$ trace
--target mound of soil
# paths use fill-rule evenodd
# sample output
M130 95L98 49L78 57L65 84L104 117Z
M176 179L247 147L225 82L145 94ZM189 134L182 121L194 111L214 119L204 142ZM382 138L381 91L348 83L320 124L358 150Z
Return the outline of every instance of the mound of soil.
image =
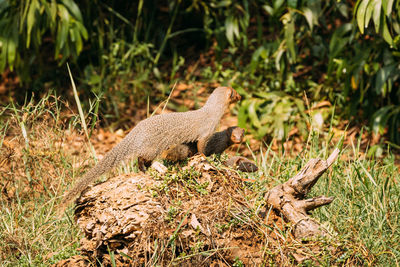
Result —
M85 234L80 249L83 257L77 260L98 261L105 265L129 266L178 264L188 266L204 266L259 265L270 262L284 265L302 262L306 259L316 259L322 248L320 241L298 241L292 233L292 227L271 206L265 204L265 194L252 188L256 182L242 177L235 171L217 164L213 165L200 156L194 156L181 170L170 166L169 171L163 174L150 171L151 175L143 174L128 174L115 177L86 190L78 200L75 214L76 222ZM77 258L58 262L57 266L74 266ZM340 252L331 249L332 254Z

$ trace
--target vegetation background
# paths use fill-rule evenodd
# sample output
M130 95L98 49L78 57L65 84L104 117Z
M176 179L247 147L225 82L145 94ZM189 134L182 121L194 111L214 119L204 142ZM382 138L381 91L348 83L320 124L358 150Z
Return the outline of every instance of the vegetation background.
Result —
M33 94L38 98L50 89L62 94L69 88L65 63L70 62L85 104L90 99L97 99L95 115L118 117L124 104L145 103L148 96L153 101L166 97L176 81L209 81L233 85L245 98L239 112L240 125L251 127L259 138L270 135L282 140L287 136L289 125L296 124L295 116L305 111L303 97L319 102L326 100L335 105L335 112L340 118L363 124L377 133L386 134L391 142L399 144L400 99L399 82L400 51L399 0L321 1L317 0L231 1L200 1L120 1L26 0L22 1L2 0L0 4L0 69L3 86L9 76L18 77L15 88L1 90L9 95L29 99Z
M352 223L343 221L345 227L366 216L365 227L380 226L374 231L351 229L362 236L356 240L371 250L381 263L398 264L399 252L398 242L399 208L395 198L399 191L398 170L393 152L398 152L400 141L400 59L400 0L327 0L241 0L146 1L98 0L0 0L0 75L1 131L0 148L5 146L3 142L14 124L21 129L25 129L27 120L31 118L30 127L45 112L59 124L59 103L48 105L51 95L59 96L68 103L74 103L66 62L70 64L84 110L88 113L86 120L91 130L100 121L102 126L123 125L126 111L162 101L172 92L175 83L186 83L196 90L205 84L211 89L214 84L233 86L242 96L237 112L239 126L246 128L253 137L268 143L272 140L288 140L293 129L308 142L312 143L314 136L309 130L311 125L318 127L328 126L343 129L355 126L379 137L367 147L368 161L357 159L361 141L351 147L354 163L345 163L335 170L350 169L348 178L353 189L347 196L338 184L334 191L336 196L344 194L332 218L340 220L344 207L351 207L350 215ZM44 223L48 219L47 215L25 219L30 213L18 199L15 214L9 210L2 217L2 239L14 235L15 221L21 226L38 220ZM10 242L11 252L16 247L22 256L10 263L32 264L42 248L31 254L27 251L27 240L42 241L35 236L25 236L22 240ZM54 244L44 249L52 250L57 242L77 246L76 229L69 229L62 241L53 239ZM67 159L62 154L50 161L55 166L68 168ZM31 160L29 146L25 141L23 156L25 166ZM32 186L33 169L24 170L28 184ZM307 156L327 154L315 148ZM318 216L326 220L330 215L323 209ZM67 127L77 127L73 117ZM376 175L383 177L381 181L370 180ZM300 159L286 164L298 166ZM324 142L329 143L332 138L328 134ZM365 210L355 203L364 202ZM3 209L10 203L2 200ZM379 187L374 194L372 184ZM55 197L51 194L42 201ZM174 107L181 111L185 107ZM356 135L362 137L363 130ZM391 218L385 217L390 212Z

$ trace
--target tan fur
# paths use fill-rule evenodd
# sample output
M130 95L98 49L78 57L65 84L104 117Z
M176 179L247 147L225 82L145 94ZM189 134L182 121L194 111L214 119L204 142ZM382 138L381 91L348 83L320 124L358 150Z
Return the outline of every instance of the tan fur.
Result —
M129 156L138 157L139 166L142 170L164 151L177 145L197 141L199 151L204 151L205 145L214 132L229 104L240 100L240 97L234 89L227 87L218 87L212 93L203 107L195 111L179 112L157 115L146 119L138 123L123 140L107 153L99 163L87 172L65 196L62 205L62 210L88 187L88 185L98 177L111 169Z

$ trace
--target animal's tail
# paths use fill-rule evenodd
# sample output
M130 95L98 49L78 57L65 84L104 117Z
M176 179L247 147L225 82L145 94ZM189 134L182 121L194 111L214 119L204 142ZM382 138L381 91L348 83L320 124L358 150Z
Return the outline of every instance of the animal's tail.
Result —
M132 138L128 138L126 137L118 144L104 156L102 160L101 160L82 177L78 181L70 191L65 195L58 211L58 215L62 215L69 204L77 198L88 186L91 183L98 177L105 173L111 169L126 158L130 154L132 153L131 148L131 144Z

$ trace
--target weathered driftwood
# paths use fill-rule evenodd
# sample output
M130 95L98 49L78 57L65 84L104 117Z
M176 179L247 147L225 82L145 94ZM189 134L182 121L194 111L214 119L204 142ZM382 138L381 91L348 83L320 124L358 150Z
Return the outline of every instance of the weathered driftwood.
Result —
M330 204L334 198L322 196L316 197L309 199L305 199L307 194L326 170L330 167L339 155L339 150L335 149L327 160L315 159L311 159L303 168L299 173L284 183L273 188L266 194L265 199L267 204L272 205L274 209L282 213L286 220L292 223L294 228L293 233L296 238L305 238L313 236L324 236L328 235L328 232L322 228L320 224L308 216L309 212L310 211L324 205Z

